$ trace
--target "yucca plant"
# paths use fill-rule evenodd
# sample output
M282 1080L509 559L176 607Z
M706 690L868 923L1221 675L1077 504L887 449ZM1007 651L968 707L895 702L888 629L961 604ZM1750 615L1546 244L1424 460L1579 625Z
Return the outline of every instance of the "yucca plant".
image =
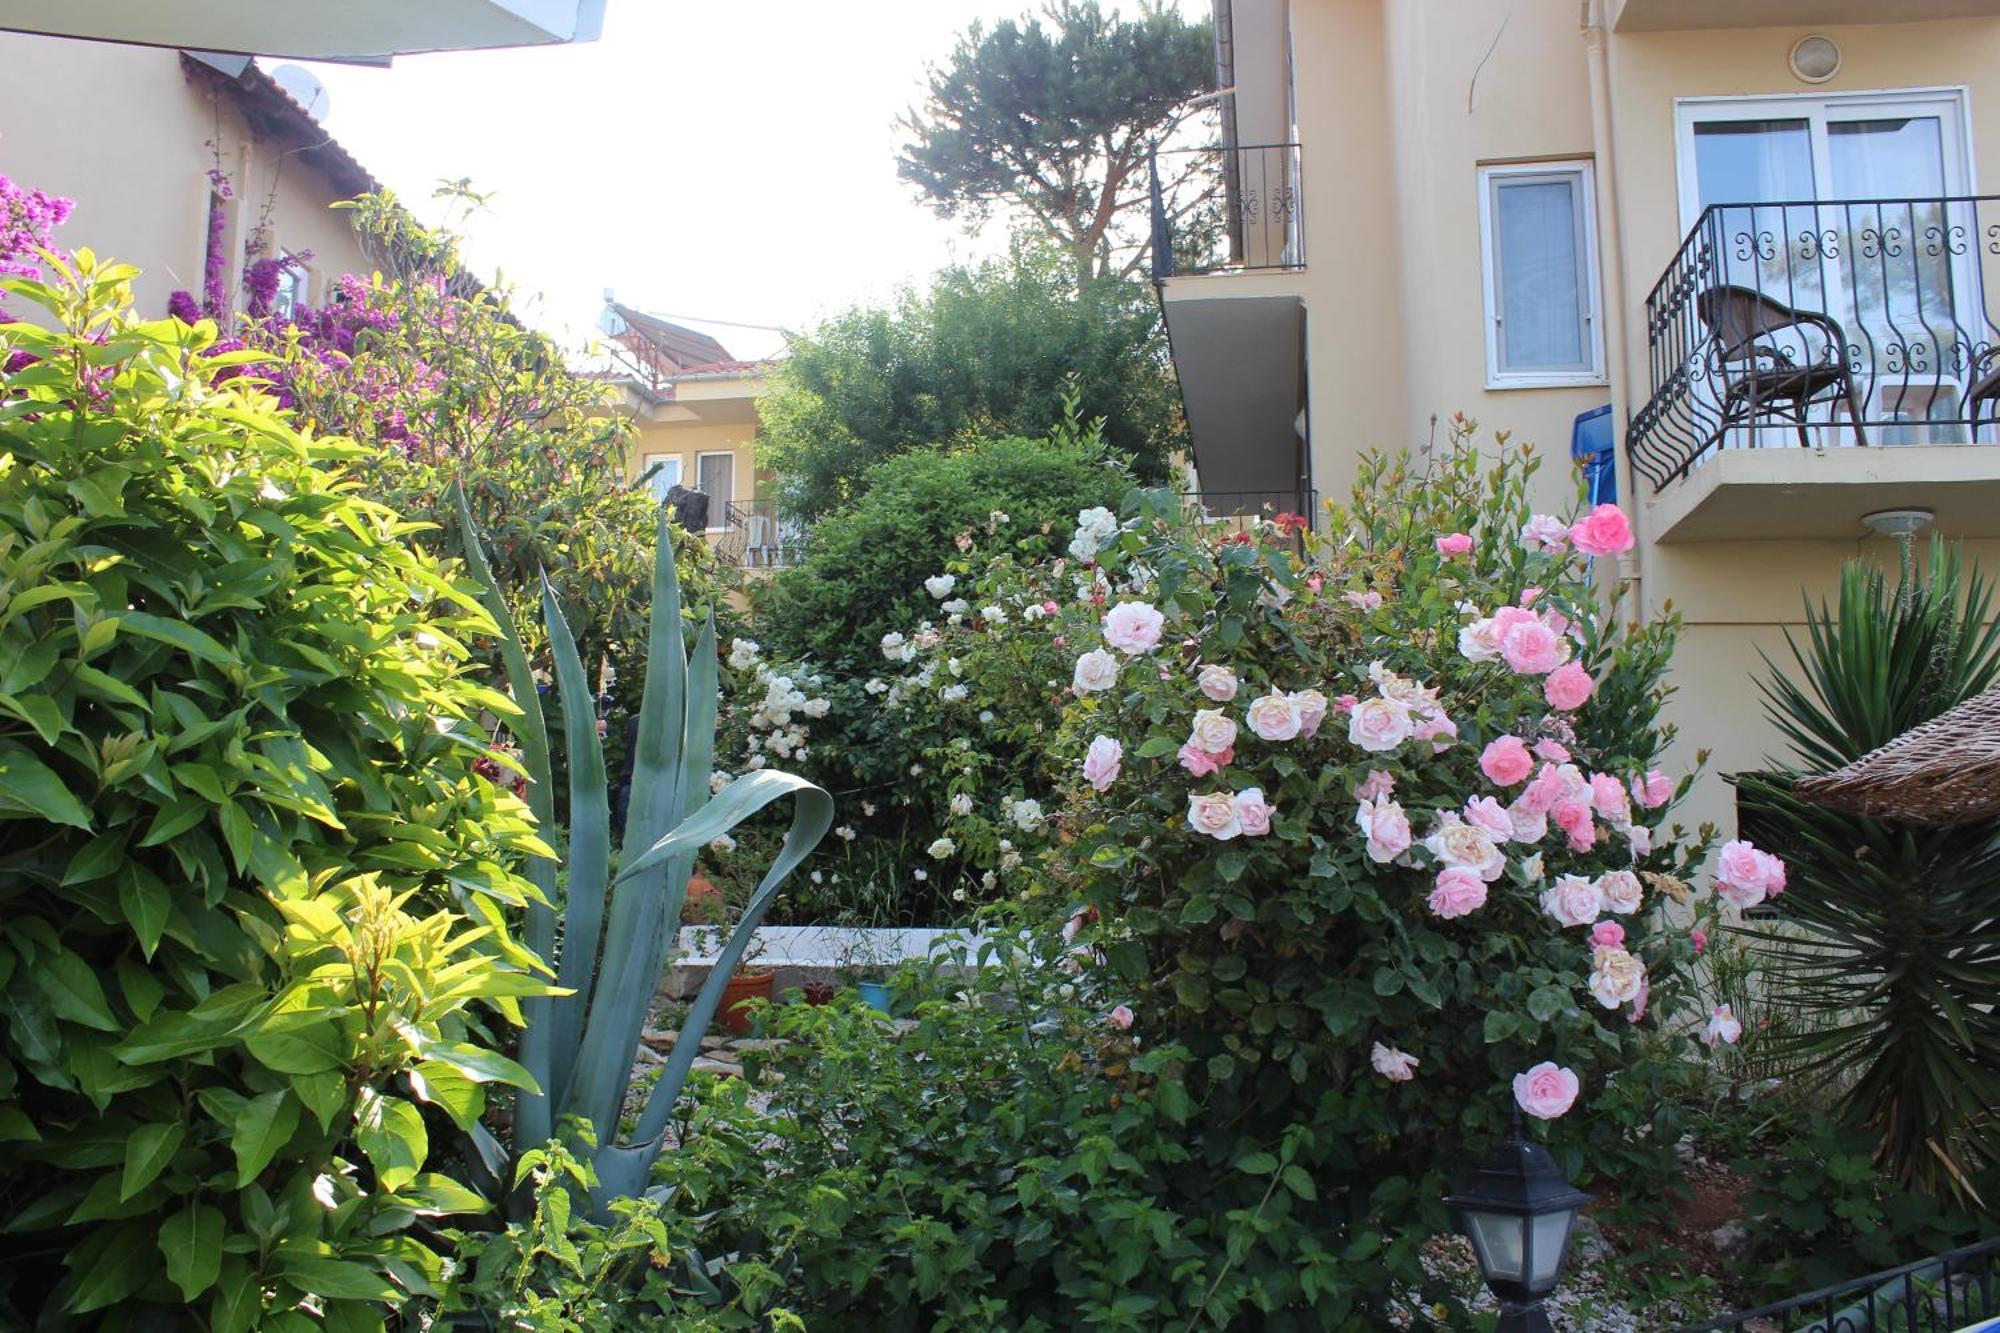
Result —
M1871 562L1853 561L1843 571L1837 605L1807 606L1805 643L1790 641L1793 669L1760 681L1768 715L1790 741L1791 755L1763 773L1738 775L1739 812L1745 835L1786 858L1791 878L1774 916L1747 924L1743 932L1762 964L1761 1001L1779 1030L1768 1048L1791 1073L1837 1088L1836 1113L1877 1135L1883 1164L1898 1179L1931 1192L1977 1199L1976 1178L2000 1163L2000 1143L1991 1109L2000 1103L2000 1017L1992 1008L2000 976L2000 822L1934 828L1849 815L1805 802L1792 793L1796 778L1838 768L1988 688L2000 675L2000 627L1992 622L1992 587L1946 543L1934 538L1920 572L1906 554L1896 583Z
M459 496L465 550L487 609L502 628L502 655L518 716L511 724L529 782L528 801L550 846L565 860L535 858L529 872L552 906L530 907L523 935L528 946L555 963L562 996L526 1000L519 1056L542 1090L517 1099L512 1133L516 1154L549 1142L569 1116L589 1122L599 1201L641 1193L722 992L784 879L810 855L832 824L833 802L825 790L795 775L766 769L744 775L710 795L718 694L717 634L711 610L689 655L671 538L663 511L657 536L646 672L623 843L614 856L606 767L590 687L559 603L544 583L543 607L566 743L568 827L557 823L548 730L529 661ZM676 945L688 882L699 850L771 804L787 797L793 802L792 826L699 992L631 1135L619 1127L640 1038L660 978ZM504 1182L507 1156L488 1134L479 1145L488 1166Z

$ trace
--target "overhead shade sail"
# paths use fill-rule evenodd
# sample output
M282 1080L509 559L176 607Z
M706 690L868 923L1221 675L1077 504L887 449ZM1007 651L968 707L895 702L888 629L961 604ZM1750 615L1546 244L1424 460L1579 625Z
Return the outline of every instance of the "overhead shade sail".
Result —
M600 34L605 0L301 0L5 0L0 0L0 30L146 45L304 59L380 63L400 54L560 44L595 40Z

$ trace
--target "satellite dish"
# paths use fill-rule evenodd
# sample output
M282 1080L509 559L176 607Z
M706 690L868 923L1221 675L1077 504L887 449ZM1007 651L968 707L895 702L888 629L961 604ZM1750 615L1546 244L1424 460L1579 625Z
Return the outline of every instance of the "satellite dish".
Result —
M323 123L330 109L330 96L320 79L310 71L297 64L286 63L278 65L269 71L269 76L317 121Z

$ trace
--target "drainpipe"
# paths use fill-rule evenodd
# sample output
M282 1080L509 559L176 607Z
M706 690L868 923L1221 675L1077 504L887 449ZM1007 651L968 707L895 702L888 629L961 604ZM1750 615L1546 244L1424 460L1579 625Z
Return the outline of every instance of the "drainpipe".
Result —
M1580 28L1586 51L1597 181L1600 255L1605 308L1601 315L1606 344L1613 423L1618 440L1613 455L1620 496L1627 497L1637 539L1632 550L1618 557L1619 579L1630 587L1635 617L1643 624L1650 618L1643 587L1643 554L1646 550L1645 511L1624 445L1630 421L1628 314L1624 237L1625 221L1620 203L1619 178L1613 129L1608 62L1608 33L1603 19L1607 0L1580 0Z

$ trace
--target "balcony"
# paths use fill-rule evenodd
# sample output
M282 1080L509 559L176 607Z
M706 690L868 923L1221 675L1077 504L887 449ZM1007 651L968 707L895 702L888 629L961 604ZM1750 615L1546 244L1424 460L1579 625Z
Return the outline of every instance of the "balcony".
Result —
M1153 152L1149 163L1152 211L1151 270L1156 282L1180 275L1300 268L1305 267L1300 145L1293 143L1257 145L1228 145Z
M1621 33L1751 27L1798 27L1888 23L1991 16L1996 12L1995 0L1759 0L1755 4L1739 0L1616 0L1613 23L1614 30Z
M711 539L719 561L746 570L768 570L788 567L802 560L806 551L808 528L797 520L781 515L775 502L767 500L726 503L724 525L710 529Z
M1310 487L1298 486L1264 491L1221 491L1199 488L1181 493L1183 509L1189 520L1235 532L1248 531L1257 521L1285 518L1301 519L1306 530L1316 526L1317 494Z
M1974 447L1995 443L2000 405L2000 327L1989 295L2000 281L2000 196L1719 205L1705 211L1645 302L1651 395L1632 420L1627 445L1634 475L1653 490L1651 529L1659 541L1858 536L1865 512L1896 507L1931 508L1942 526L1966 536L2000 535L2000 450Z

